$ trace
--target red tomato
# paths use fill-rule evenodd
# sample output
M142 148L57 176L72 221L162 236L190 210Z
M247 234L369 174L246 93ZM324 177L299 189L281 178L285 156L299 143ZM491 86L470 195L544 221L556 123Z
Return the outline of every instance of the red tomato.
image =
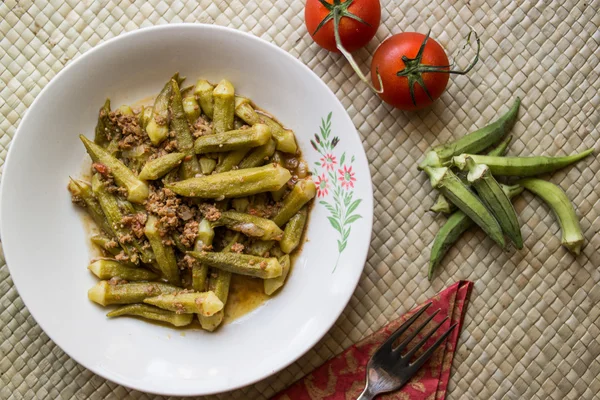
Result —
M374 55L371 66L371 78L374 86L379 89L379 82L377 76L377 70L381 77L383 85L383 92L379 94L380 98L390 105L403 110L417 110L428 106L444 92L449 79L449 74L445 72L419 72L429 66L437 66L437 70L444 71L449 69L449 60L443 48L432 38L428 39L423 52L421 60L415 60L426 36L420 33L412 32L407 32L394 35L385 40L377 49ZM414 100L411 94L409 82L413 84ZM409 76L398 76L399 71L403 71ZM418 83L421 77L426 90ZM403 59L404 55L406 59L406 65Z
M379 0L324 0L334 7L338 7L342 16L340 20L339 29L340 37L343 47L350 52L352 52L365 46L374 36L380 23L381 15L381 8ZM324 19L333 14L333 10L329 10L318 0L307 0L305 8L305 21L308 32L316 43L327 50L334 52L339 52L336 46L334 31L334 22L332 18L328 21L315 33L319 25ZM343 13L349 13L363 20L366 24L351 18ZM350 7L345 4L351 2Z

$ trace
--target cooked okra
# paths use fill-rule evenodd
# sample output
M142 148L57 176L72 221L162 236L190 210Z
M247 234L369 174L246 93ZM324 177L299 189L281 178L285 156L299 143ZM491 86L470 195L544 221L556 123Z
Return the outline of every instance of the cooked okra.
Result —
M193 314L179 314L175 312L165 310L146 304L132 304L120 307L108 313L107 317L112 318L122 316L135 316L151 320L168 323L176 327L181 327L189 325L193 319Z
M182 87L184 79L175 74L151 103L123 105L112 111L109 98L100 108L93 142L82 136L81 140L93 161L91 182L71 179L68 185L74 203L83 207L101 232L90 238L103 254L91 261L87 268L102 281L88 291L89 299L101 305L126 304L107 316L136 316L180 326L189 325L196 313L203 329L213 331L231 316L256 306L255 296L264 299L264 292L273 294L283 285L291 268L290 259L299 249L306 225L309 203L315 196L315 186L304 166L308 165L301 157L293 131L286 128L272 116L256 106L250 99L236 95L234 85L223 79L217 86L201 78L194 86ZM231 298L244 282L250 282L255 278L265 279L258 293L252 285ZM223 308L229 301L230 315ZM290 162L283 157L290 157L299 162ZM235 278L234 274L248 275Z
M143 268L130 267L114 260L101 259L91 263L88 267L89 270L100 279L107 280L115 277L130 281L149 281L157 279L158 275L151 271Z
M163 294L153 297L148 297L143 300L144 303L153 305L159 308L175 312L179 314L186 313L200 314L204 316L211 316L223 308L223 302L212 291L204 292L191 292L181 291L176 293Z

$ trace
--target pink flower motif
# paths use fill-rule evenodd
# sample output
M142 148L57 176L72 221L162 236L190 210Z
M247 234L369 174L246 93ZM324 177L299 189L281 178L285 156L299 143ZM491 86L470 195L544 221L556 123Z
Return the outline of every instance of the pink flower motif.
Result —
M329 183L325 175L325 173L324 173L317 177L319 178L315 181L315 183L317 187L317 196L320 197L324 197L328 195Z
M333 170L335 165L336 163L337 165L336 157L333 155L329 153L320 159L322 167L326 167L326 170Z
M352 170L352 166L349 167L345 165L343 168L338 170L339 176L338 180L341 182L342 187L346 189L350 188L354 188L354 182L356 181L355 174Z

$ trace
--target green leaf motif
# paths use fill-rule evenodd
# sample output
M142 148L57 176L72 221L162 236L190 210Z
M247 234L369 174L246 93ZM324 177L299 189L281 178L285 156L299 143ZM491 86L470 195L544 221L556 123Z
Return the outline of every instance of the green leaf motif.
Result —
M345 160L345 156L346 156L345 152L344 152L341 157L340 160L340 167L344 164Z
M360 204L362 200L363 199L358 199L351 203L346 212L348 215L355 211Z
M334 229L341 233L342 233L342 229L339 223L335 218L331 217L327 217Z
M363 217L362 216L357 214L349 217L344 221L344 225L348 225Z

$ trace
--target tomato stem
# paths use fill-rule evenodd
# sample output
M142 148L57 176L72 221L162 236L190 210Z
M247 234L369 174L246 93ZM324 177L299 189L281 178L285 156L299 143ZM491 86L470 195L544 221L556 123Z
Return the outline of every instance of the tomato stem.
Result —
M364 82L368 87L376 93L383 93L383 82L378 70L376 72L380 89L376 89L368 78L363 74L358 65L350 53L343 47L339 31L339 26L340 22L343 17L348 17L368 26L371 26L366 21L354 14L348 11L348 9L354 0L348 0L342 3L341 0L333 0L333 5L324 0L318 0L329 12L327 16L322 20L314 31L313 36L328 22L333 20L334 26L334 35L337 48L347 60L352 68L358 76L360 80Z
M397 72L397 76L408 78L408 84L412 101L415 106L417 105L414 92L414 85L417 84L423 88L430 100L433 100L423 79L422 73L440 73L464 75L471 71L479 59L480 49L481 45L479 36L472 29L467 36L467 41L463 49L470 44L470 40L471 34L474 34L477 42L477 49L475 57L465 70L456 70L450 69L453 65L438 66L426 65L421 63L425 47L430 35L431 30L426 35L422 44L415 58L410 58L405 55L401 57L405 65L404 69Z

